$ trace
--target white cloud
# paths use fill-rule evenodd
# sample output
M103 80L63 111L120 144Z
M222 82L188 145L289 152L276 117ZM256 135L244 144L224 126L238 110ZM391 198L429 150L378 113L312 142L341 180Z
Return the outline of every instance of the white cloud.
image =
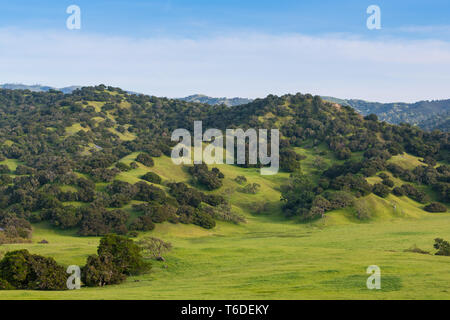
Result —
M85 34L81 32L37 32L3 28L0 32L0 82L40 83L54 86L107 84L134 91L162 96L177 97L197 93L219 96L261 97L271 93L279 94L300 92L381 101L408 101L449 98L450 68L450 43L441 41L419 41L392 39L384 40L368 40L338 36L306 36L297 34L285 35L239 34L232 36L198 39L175 39L163 38L139 39Z

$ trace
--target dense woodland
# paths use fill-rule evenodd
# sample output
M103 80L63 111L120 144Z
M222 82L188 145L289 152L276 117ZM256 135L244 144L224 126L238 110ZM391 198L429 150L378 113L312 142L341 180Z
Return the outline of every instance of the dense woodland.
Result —
M95 236L115 233L124 235L153 229L156 222L191 223L206 228L214 228L217 219L239 223L242 219L230 210L225 198L208 192L222 188L223 173L219 169L200 164L187 169L192 177L192 186L175 181L164 181L151 170L155 158L170 154L174 142L169 141L172 131L178 128L193 129L194 120L203 120L203 128L216 128L223 130L230 128L279 128L281 133L280 152L281 170L293 173L282 189L282 198L285 215L305 221L322 218L328 211L353 205L354 199L372 193L384 198L390 193L411 198L427 206L430 211L444 211L447 207L437 202L448 203L450 194L450 180L448 133L436 131L429 133L408 125L392 125L379 121L375 115L361 116L351 108L323 101L320 97L300 94L258 99L248 104L233 107L217 106L126 93L120 89L102 86L80 88L69 95L52 89L48 92L33 92L26 90L0 90L0 161L14 160L19 164L13 172L6 164L0 166L0 242L28 241L32 231L31 223L49 221L56 229L76 228L81 236ZM323 158L333 159L331 166L317 160L318 180L303 174L301 167L302 156L295 152L295 147L320 148ZM387 162L391 157L404 152L424 158L423 164L412 171ZM114 179L117 174L137 167L139 162L151 171L141 177L142 181L134 184ZM375 175L381 171L387 171L406 182L403 186L394 188L388 176L379 175L383 182L373 185L368 184L365 178ZM139 201L132 206L140 215L130 222L129 213L122 208L132 201ZM417 183L433 189L438 198L433 200L417 186ZM137 151L138 155L131 165L120 162L121 158ZM249 185L242 188L247 193L257 192L258 185ZM99 189L99 184L107 185Z

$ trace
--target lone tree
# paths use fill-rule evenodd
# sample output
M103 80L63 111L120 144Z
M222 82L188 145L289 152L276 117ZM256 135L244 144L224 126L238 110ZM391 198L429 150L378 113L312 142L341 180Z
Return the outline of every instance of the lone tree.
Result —
M142 248L144 257L157 259L158 260L164 260L163 256L161 255L173 249L171 243L166 242L160 239L153 237L146 237L136 243Z

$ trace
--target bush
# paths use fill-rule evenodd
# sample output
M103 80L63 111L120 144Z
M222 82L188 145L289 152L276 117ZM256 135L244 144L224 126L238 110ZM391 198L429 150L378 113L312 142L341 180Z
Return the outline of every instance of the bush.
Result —
M164 191L161 189L153 185L151 185L145 182L142 181L137 183L133 186L135 186L137 191L135 196L134 197L135 200L146 201L154 201L160 203L164 203L166 199L166 195Z
M160 184L161 184L162 180L160 176L155 173L151 172L147 172L145 175L141 176L141 179L145 180L151 183Z
M436 213L440 213L447 212L447 207L443 204L436 202L434 202L424 207L424 210L430 212Z
M340 209L348 207L353 206L355 198L349 193L344 191L340 191L334 192L327 191L322 195L330 202L331 206L330 210L333 210Z
M0 278L0 290L14 290L15 288L10 284L9 283L9 282L5 280Z
M32 228L30 223L26 220L22 218L18 218L15 213L5 212L0 212L0 227L5 230L2 231L4 232L0 232L0 244L5 243L17 243L29 241L32 235Z
M206 164L193 164L195 165L189 168L189 173L193 176L195 181L205 186L209 190L213 190L217 189L221 187L223 183L221 181L224 177L223 173L221 173L219 169L215 168L208 172L208 168Z
M356 203L355 201L354 207L356 215L356 218L360 220L366 220L371 218L372 214L367 205L364 201L357 201Z
M204 195L202 199L203 201L204 202L212 206L217 206L226 203L226 201L224 197L219 195Z
M389 187L388 187L385 185L380 183L376 183L373 187L372 192L378 196L385 198L389 195L390 191Z
M390 178L386 178L382 180L382 183L388 187L392 188L393 186L394 188L395 183L394 185L394 180L393 182Z
M3 164L0 164L0 174L9 174L10 172L10 170L8 166Z
M435 241L434 248L438 250L435 255L448 256L450 256L450 243L440 238L436 238Z
M216 223L213 218L209 215L199 210L196 210L193 217L193 224L197 225L206 229L211 229L215 227L216 225Z
M9 285L17 289L40 290L65 290L67 277L64 267L58 265L54 259L31 254L26 250L20 250L8 252L0 262L0 278L5 280Z
M126 172L131 170L132 168L128 165L122 162L119 162L114 166L118 169L123 172Z
M153 222L152 217L148 216L141 216L132 222L129 228L130 230L143 231L150 231L154 229L155 228L155 224Z
M399 187L395 187L392 191L392 193L396 196L401 197L399 196L404 196L405 194L405 190L404 192L403 188Z
M136 161L139 162L148 167L153 167L154 165L154 159L153 161L152 157L145 153L141 153L136 157Z
M254 184L249 184L246 186L242 188L239 188L239 191L243 193L250 194L257 194L260 188L260 185L256 183L252 183Z
M170 190L170 194L176 198L177 202L181 205L187 205L198 208L202 201L203 201L204 195L196 189L190 188L185 184L181 182L182 183L170 183L168 186Z
M239 184L241 184L241 185L247 182L247 180L245 176L238 176L233 180Z

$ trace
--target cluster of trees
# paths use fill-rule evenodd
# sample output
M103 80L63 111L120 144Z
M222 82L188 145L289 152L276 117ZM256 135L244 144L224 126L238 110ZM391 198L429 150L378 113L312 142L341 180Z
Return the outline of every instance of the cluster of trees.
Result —
M403 196L405 195L414 200L420 203L425 203L429 202L430 198L429 197L424 191L420 190L409 184L404 184L400 187L397 187L392 190L392 193L397 196Z
M222 180L224 177L223 173L217 168L212 168L211 172L208 170L208 166L204 163L200 164L195 164L188 169L189 173L194 177L194 181L204 186L209 190L219 189L223 184Z
M297 174L292 174L287 184L282 186L281 190L282 194L282 201L284 202L283 209L288 216L297 216L303 221L308 221L320 218L322 218L327 211L348 207L353 205L355 197L351 193L344 191L327 190L323 192L323 189L315 185L310 177L305 175L296 173Z
M125 280L127 276L140 274L147 272L151 269L151 264L143 259L141 248L129 238L119 235L109 234L102 238L98 247L97 254L89 256L85 265L81 270L81 279L84 284L91 287L108 285L121 283Z
M440 213L447 212L447 207L444 205L440 203L436 202L433 202L428 205L424 207L424 210L430 212Z
M141 179L145 180L151 183L157 184L161 184L162 182L162 178L160 176L153 172L148 172L142 176L141 175Z
M81 279L84 285L91 287L122 283L128 275L135 275L148 272L151 268L151 264L144 260L142 253L143 249L127 237L113 234L108 234L100 240L96 256L92 255L87 258L86 265L81 268ZM66 290L68 275L65 268L57 263L54 259L29 253L27 250L18 250L6 253L2 260L0 260L0 290L26 289L27 290ZM146 247L146 250L155 251L155 247ZM166 247L162 247L159 252L163 252Z
M31 254L26 250L19 250L6 253L0 263L0 290L26 289L29 290L65 290L67 277L65 268L58 264L53 258L49 258L38 255Z
M222 196L211 194L207 195L193 188L189 188L185 183L170 183L168 186L170 190L170 194L175 198L180 206L176 212L179 217L178 221L187 224L192 223L207 229L215 228L215 224L213 211L205 209L208 206L217 207L222 204L226 204L226 200Z
M30 223L26 220L22 218L17 217L15 213L2 211L0 214L0 244L9 243L26 242L30 241L32 234L32 228Z

